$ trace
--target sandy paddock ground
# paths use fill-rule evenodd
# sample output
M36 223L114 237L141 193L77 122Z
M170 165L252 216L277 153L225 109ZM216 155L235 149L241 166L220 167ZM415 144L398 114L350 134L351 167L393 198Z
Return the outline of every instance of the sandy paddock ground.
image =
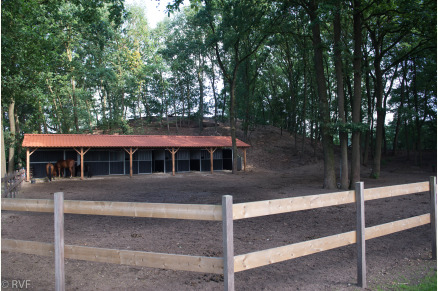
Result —
M81 181L77 178L56 180L52 182L25 183L17 198L35 198L52 199L55 192L64 192L65 200L82 200L201 204L221 204L222 195L232 195L235 203L326 193L322 186L323 163L317 162L284 171L250 169L234 175L229 172L201 173L182 173L173 177L168 174L136 175L132 178L125 176L94 177ZM218 257L222 256L222 223L184 220L79 215L65 214L65 243L73 245L167 253ZM358 290L356 283L356 247L353 245L237 273L235 277L236 290ZM235 255L266 249L355 230L355 206L350 204L339 206L235 221L234 226ZM219 275L72 260L65 260L66 290L223 290L223 276ZM431 227L427 225L406 231L367 241L367 282L370 290L393 282L410 283L436 271L436 261L431 259ZM14 253L2 252L1 269L2 283L11 285L14 280L28 280L28 290L54 290L54 258ZM3 238L53 243L53 214L24 212L2 211L1 222ZM366 227L430 212L428 192L411 195L366 202ZM426 181L435 173L415 168L408 170L398 165L393 167L384 167L380 180L367 179L368 169L363 169L363 180L366 188Z

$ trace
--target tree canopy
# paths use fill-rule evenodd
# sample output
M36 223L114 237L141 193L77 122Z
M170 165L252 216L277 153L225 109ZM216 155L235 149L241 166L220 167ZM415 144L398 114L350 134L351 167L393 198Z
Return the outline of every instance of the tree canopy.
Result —
M279 127L295 137L295 143L290 145L298 152L302 151L305 139L310 139L312 144L322 143L324 150L324 188L335 188L339 180L342 188L350 187L360 176L360 164L372 163L372 177L379 178L382 154L407 154L421 164L423 150L436 150L437 42L436 1L405 0L377 1L338 1L298 0L280 1L192 0L189 7L182 7L182 1L176 0L168 5L169 17L154 28L150 27L142 9L116 0L75 1L2 0L2 59L1 70L3 155L10 171L21 165L23 154L20 146L23 133L88 133L98 128L107 132L133 133L127 119L141 119L145 127L153 120L166 121L168 116L176 117L180 127L190 120L197 121L202 135L202 120L206 116L229 122L234 145L237 127L241 126L246 138L254 127L267 124ZM336 177L334 150L339 145L344 177ZM352 162L350 176L349 158Z

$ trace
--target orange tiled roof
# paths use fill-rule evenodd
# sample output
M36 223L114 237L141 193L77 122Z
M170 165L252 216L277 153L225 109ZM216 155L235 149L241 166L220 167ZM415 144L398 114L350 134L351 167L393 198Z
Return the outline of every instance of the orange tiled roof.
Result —
M231 137L227 136L177 136L155 135L101 135L79 134L25 134L22 145L23 147L32 148L68 148L75 147L98 148L119 148L123 147L156 148L168 148L172 147L193 148L224 147L232 147ZM251 146L237 139L237 147L246 148Z

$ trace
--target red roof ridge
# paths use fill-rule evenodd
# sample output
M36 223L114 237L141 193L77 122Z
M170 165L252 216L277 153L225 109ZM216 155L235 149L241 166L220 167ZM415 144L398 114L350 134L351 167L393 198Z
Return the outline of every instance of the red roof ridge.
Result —
M112 136L116 137L125 136L134 137L138 136L142 137L146 136L155 137L161 137L165 136L174 137L191 137L191 138L195 137L199 138L208 137L230 137L232 136L212 135L169 135L165 134L161 135L156 134L152 135L146 134L142 135L118 134L73 134L75 133L61 134L60 133L44 134L26 133L24 135L46 136L62 136L71 135L75 136L79 135L86 136L105 136L109 137Z
M195 147L232 147L231 136L206 136L172 135L120 135L90 134L24 134L22 147L37 147L55 148L64 147L77 147L81 146L90 147L126 147L126 146L155 148L164 147L186 147L190 148ZM236 139L238 147L250 147L250 145Z

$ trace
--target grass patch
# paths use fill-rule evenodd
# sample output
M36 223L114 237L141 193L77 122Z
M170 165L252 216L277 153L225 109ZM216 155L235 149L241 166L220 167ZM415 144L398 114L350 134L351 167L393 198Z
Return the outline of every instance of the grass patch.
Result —
M393 283L393 284L386 287L381 287L377 289L380 290L391 290L412 291L424 291L437 290L437 275L436 270L432 275L424 277L420 282L419 284L415 285L399 283Z

